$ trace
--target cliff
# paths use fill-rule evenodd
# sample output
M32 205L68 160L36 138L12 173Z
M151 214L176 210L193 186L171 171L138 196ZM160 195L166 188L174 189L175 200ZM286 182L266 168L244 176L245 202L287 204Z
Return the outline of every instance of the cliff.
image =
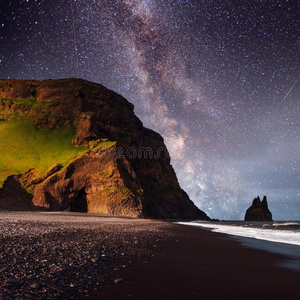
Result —
M133 105L121 96L98 84L78 79L63 79L42 81L26 80L0 80L0 208L21 210L37 207L53 210L67 210L152 218L209 219L207 215L196 207L179 185L176 175L171 165L167 149L161 136L157 133L144 127L141 121L134 115Z
M272 219L272 215L269 209L268 208L267 198L265 195L262 201L261 201L259 197L258 197L254 199L252 204L251 207L248 208L245 215L245 221L273 221Z

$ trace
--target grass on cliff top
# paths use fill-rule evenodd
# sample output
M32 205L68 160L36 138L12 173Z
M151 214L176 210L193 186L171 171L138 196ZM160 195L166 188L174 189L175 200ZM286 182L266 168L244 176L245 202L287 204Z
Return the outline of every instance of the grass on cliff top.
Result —
M80 152L84 152L89 148L85 147L76 147L72 145L72 141L75 136L76 132L75 126L62 127L58 129L51 129L46 127L40 128L36 128L32 123L24 121L12 121L8 122L0 122L0 189L9 175L22 174L35 167L39 172L38 177L43 176L48 169L57 163L63 166L68 165ZM103 146L110 147L112 142L103 142Z

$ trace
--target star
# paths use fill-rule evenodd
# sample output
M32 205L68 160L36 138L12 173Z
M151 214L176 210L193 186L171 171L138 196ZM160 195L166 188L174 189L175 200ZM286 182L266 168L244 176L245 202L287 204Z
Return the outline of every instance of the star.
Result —
M5 0L1 7L0 38L0 78L44 79L53 78L78 77L100 83L124 96L135 105L135 112L146 126L160 133L164 138L180 183L196 204L213 218L230 219L243 219L245 210L254 197L266 194L275 219L293 219L300 215L300 168L299 144L300 126L299 118L300 100L299 66L300 62L300 28L299 24L300 4L296 1L242 1L149 0L145 1L131 0L102 1L88 0L49 1L43 0L10 1Z

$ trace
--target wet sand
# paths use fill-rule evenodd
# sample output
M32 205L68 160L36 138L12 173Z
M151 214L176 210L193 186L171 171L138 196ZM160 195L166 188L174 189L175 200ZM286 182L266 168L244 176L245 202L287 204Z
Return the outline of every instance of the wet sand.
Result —
M124 283L104 286L98 295L94 295L94 299L133 299L299 299L300 291L300 272L294 271L277 266L284 258L283 256L244 247L240 243L229 238L225 235L219 234L196 228L173 224L169 229L175 234L170 238L168 237L158 242L152 257L145 256L127 269L121 271L118 275L126 280ZM142 263L143 258L148 263Z
M277 265L286 258L276 254L248 248L222 234L214 233L197 228L166 222L107 216L60 213L49 214L45 213L12 213L0 212L1 239L0 252L0 299L185 299L299 299L300 291L300 273Z

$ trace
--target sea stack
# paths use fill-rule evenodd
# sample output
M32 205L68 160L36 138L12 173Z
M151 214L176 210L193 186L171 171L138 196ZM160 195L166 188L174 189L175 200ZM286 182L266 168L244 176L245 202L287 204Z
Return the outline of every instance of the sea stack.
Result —
M272 215L269 209L268 208L267 198L268 197L264 196L262 201L261 202L260 197L258 197L254 199L252 204L251 207L248 208L245 215L245 221L273 221L272 219Z
M36 207L51 210L65 210L152 218L197 219L209 220L208 216L194 205L187 195L180 187L163 139L158 133L144 127L141 121L134 115L134 106L121 96L99 84L77 79L36 81L32 80L0 80L0 143L5 146L0 147L0 208L5 209L24 210Z

